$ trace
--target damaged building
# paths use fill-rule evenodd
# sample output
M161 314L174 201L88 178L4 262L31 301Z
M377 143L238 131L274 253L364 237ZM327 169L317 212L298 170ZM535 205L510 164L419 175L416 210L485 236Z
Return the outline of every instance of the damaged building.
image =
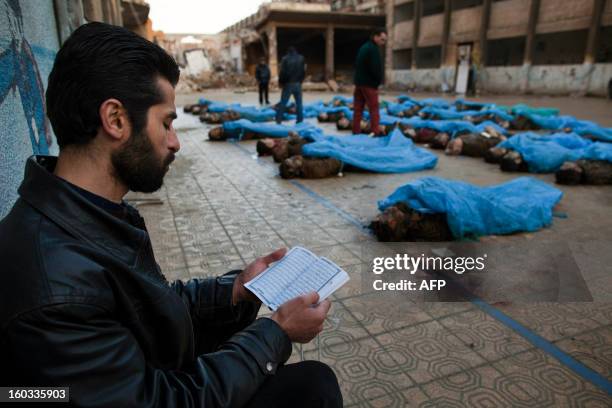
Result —
M385 2L377 0L371 1L339 0L338 1L300 2L287 2L275 1L262 5L257 13L229 27L223 31L230 39L236 57L240 57L242 68L253 76L258 60L263 57L267 60L274 80L278 75L279 63L289 46L295 46L307 61L307 79L313 82L336 79L340 82L351 82L354 59L359 47L368 39L371 29L385 26Z
M504 93L581 94L605 95L612 73L612 1L600 0L387 0L386 10L389 39L386 54L386 83L400 88L465 92L469 79L473 79L477 88L483 91Z

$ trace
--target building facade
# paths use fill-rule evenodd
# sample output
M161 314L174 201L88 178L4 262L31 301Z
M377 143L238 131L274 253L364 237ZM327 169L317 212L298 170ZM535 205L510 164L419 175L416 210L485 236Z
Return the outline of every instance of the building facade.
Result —
M370 1L348 0L326 1L273 1L260 7L259 11L222 31L232 39L240 41L245 70L253 74L258 60L262 57L268 60L273 80L278 76L278 65L289 46L295 46L305 57L307 65L307 75L315 81L343 78L349 81L352 76L354 61L358 49L368 39L371 29L385 26L384 2L379 0Z
M612 75L612 0L387 0L386 10L389 41L386 53L386 81L388 85L399 88L423 88L427 90L454 90L462 79L462 70L469 66L478 89L490 92L520 93L605 95Z

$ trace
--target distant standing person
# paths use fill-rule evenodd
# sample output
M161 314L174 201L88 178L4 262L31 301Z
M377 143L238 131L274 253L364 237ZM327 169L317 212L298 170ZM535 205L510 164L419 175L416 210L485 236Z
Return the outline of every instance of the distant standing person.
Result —
M255 76L258 83L259 93L259 101L260 105L268 105L270 104L268 95L269 83L271 75L270 70L264 58L261 58L256 68Z
M378 88L382 82L384 73L382 59L379 47L381 47L386 43L387 35L385 30L380 28L372 31L370 38L359 50L356 59L354 81L355 86L354 97L353 134L357 134L361 133L361 122L364 106L366 103L370 113L371 128L374 135L381 135L381 130L379 124L379 111Z
M291 95L293 95L296 104L297 114L297 118L296 123L301 123L303 119L302 90L301 86L305 76L305 64L304 57L298 53L295 47L290 46L287 53L283 58L281 62L279 77L279 84L282 88L281 100L277 108L276 117L276 123L281 124L285 109Z

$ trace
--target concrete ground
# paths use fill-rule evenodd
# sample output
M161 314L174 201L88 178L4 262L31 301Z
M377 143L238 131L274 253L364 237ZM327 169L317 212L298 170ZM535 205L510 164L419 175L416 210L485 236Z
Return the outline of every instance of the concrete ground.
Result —
M497 167L474 158L440 156L436 169L424 172L393 175L354 173L322 180L282 180L271 158L256 159L255 142L217 143L207 142L208 127L200 124L195 117L182 114L177 122L182 148L161 190L152 196L130 195L147 222L158 262L169 279L184 279L218 275L246 264L279 247L304 246L339 263L351 276L351 281L333 295L333 306L320 339L302 348L305 359L320 359L332 366L340 382L346 406L373 407L526 407L612 407L612 186L558 186L565 194L556 211L567 214L567 218L555 218L551 227L534 233L485 238L481 241L510 246L544 242L558 243L568 247L594 300L590 302L545 302L534 303L502 302L491 305L474 302L414 302L408 299L399 300L361 290L361 264L365 261L362 246L375 240L363 227L377 214L376 202L404 183L427 174L485 185L507 181L518 175L501 172ZM533 105L560 107L562 112L612 127L612 103L599 98L483 97L504 104L523 102ZM238 94L222 90L204 93L207 99L248 104L257 101L254 93ZM177 106L197 101L197 95L178 95ZM331 99L332 94L306 94L306 101ZM136 199L145 197L163 200L162 206ZM554 175L537 175L542 180L554 184ZM290 361L299 361L302 357L297 347ZM271 94L271 101L278 101L278 94ZM331 133L337 133L333 126L327 126ZM382 97L391 100L394 95L389 94Z

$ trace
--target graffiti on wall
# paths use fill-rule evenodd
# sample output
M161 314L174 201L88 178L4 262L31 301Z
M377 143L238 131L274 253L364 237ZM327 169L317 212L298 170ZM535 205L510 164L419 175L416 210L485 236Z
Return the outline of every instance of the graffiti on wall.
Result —
M24 118L27 123L33 154L48 154L51 143L51 134L46 114L44 99L44 88L36 60L32 48L24 35L23 18L21 6L18 0L8 0L4 2L6 16L8 23L8 43L0 53L0 91L0 106L4 103L9 93L19 93Z

